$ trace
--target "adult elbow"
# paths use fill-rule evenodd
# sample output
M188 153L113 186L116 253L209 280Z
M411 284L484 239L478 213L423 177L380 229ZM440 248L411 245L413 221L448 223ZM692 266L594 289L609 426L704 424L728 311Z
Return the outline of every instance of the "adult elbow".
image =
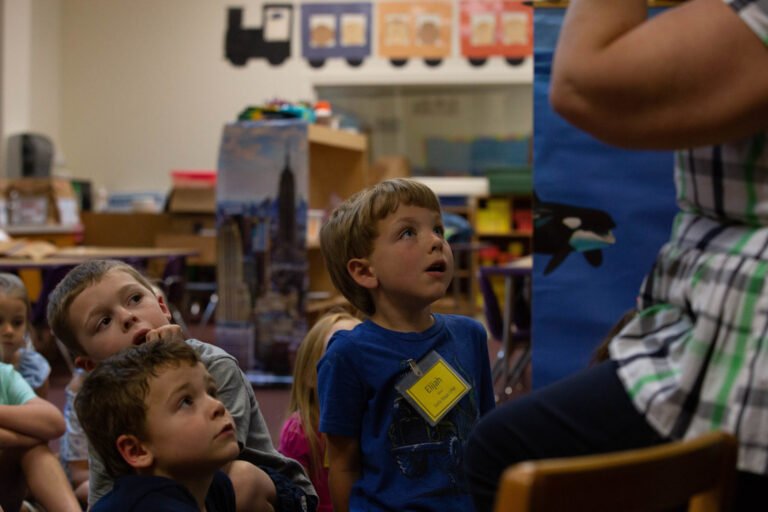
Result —
M568 82L561 80L553 80L550 90L549 100L552 110L564 119L571 125L605 143L621 147L633 147L636 141L632 140L632 133L626 129L628 124L616 124L617 113L605 107L599 99L584 92Z
M549 99L550 105L553 111L568 121L577 126L582 127L588 119L585 117L588 112L586 100L581 96L576 88L566 80L555 77L554 76L550 86Z

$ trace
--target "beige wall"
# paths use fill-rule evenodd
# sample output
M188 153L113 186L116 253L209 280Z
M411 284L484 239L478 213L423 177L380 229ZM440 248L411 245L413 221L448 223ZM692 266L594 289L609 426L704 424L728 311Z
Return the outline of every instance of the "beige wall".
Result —
M234 3L220 0L0 0L4 6L0 102L0 135L25 130L41 131L51 136L67 161L58 168L113 191L167 191L171 169L215 169L222 125L234 119L243 108L276 97L292 100L314 98L314 83L363 83L367 84L406 83L431 84L530 81L530 61L522 69L512 69L499 60L476 70L459 58L450 58L438 68L428 69L420 62L409 62L405 69L395 69L382 59L371 58L358 70L337 59L319 70L312 69L300 56L298 21L294 20L293 55L281 66L273 67L263 60L251 60L244 69L231 66L223 57L226 8ZM249 0L235 4L245 6L245 26L260 26L260 2ZM299 16L299 4L294 2L294 18ZM530 107L519 109L529 117Z
M21 132L32 131L47 134L56 142L59 138L59 114L60 110L59 87L59 12L60 0L0 0L0 141L0 169L4 169L6 160L4 152L6 137Z

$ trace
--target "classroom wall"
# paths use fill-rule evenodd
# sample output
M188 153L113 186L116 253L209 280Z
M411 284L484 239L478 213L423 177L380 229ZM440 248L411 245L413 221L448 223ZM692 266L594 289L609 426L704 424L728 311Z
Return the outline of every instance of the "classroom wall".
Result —
M46 134L55 141L59 141L60 85L59 77L60 55L59 49L60 33L60 0L0 0L0 169L5 169L5 145L7 136L22 132L32 131Z
M319 70L310 67L300 56L298 29L299 3L294 3L292 57L279 66L272 66L264 60L251 60L240 69L225 61L223 44L226 25L226 7L240 5L245 8L245 27L261 26L261 2L251 0L233 3L215 0L0 0L6 14L3 21L1 118L0 135L27 130L43 132L52 137L59 153L57 171L88 179L112 192L167 191L171 169L215 169L222 126L235 118L243 108L276 97L292 100L314 99L314 84L418 84L439 87L443 84L502 83L530 83L533 70L530 62L515 70L499 59L490 61L482 68L472 68L463 58L450 58L437 68L428 68L421 61L411 61L404 69L396 69L382 59L372 58L355 70L342 61L329 62ZM530 120L530 106L511 110L510 116L520 116L522 126Z

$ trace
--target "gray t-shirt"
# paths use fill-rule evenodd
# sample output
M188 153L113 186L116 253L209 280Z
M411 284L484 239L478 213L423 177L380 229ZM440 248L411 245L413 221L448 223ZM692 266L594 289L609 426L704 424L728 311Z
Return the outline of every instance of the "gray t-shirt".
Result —
M239 367L236 359L222 349L210 344L194 339L188 339L187 343L198 352L202 362L218 385L218 397L232 415L236 424L237 438L240 446L248 449L248 460L258 465L270 468L284 475L291 480L306 493L315 496L315 491L299 462L281 455L274 447L266 424L261 413L251 385ZM110 491L114 482L107 473L103 463L95 450L89 448L89 504L93 505L100 498Z

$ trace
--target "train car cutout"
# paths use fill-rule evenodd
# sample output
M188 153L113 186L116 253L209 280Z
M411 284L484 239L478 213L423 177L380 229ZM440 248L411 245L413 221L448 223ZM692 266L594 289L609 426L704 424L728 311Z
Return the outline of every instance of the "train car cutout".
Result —
M467 58L473 66L482 66L489 57L501 56L511 65L520 65L533 54L533 8L519 0L465 0L460 3L460 35L461 55Z
M378 4L378 54L392 63L396 68L406 64L409 58L423 58L427 66L438 66L444 58L450 56L452 48L452 19L453 7L451 2L441 1L416 1L407 3L386 1Z
M328 58L344 58L350 66L357 67L371 54L371 23L372 3L341 3L301 4L301 15L302 53L312 67L318 68L323 66Z
M243 28L243 9L238 7L228 8L227 27L225 39L225 56L234 66L243 67L250 58L264 58L272 65L279 65L290 56L293 10L292 4L263 4L262 9L262 26L254 28Z

